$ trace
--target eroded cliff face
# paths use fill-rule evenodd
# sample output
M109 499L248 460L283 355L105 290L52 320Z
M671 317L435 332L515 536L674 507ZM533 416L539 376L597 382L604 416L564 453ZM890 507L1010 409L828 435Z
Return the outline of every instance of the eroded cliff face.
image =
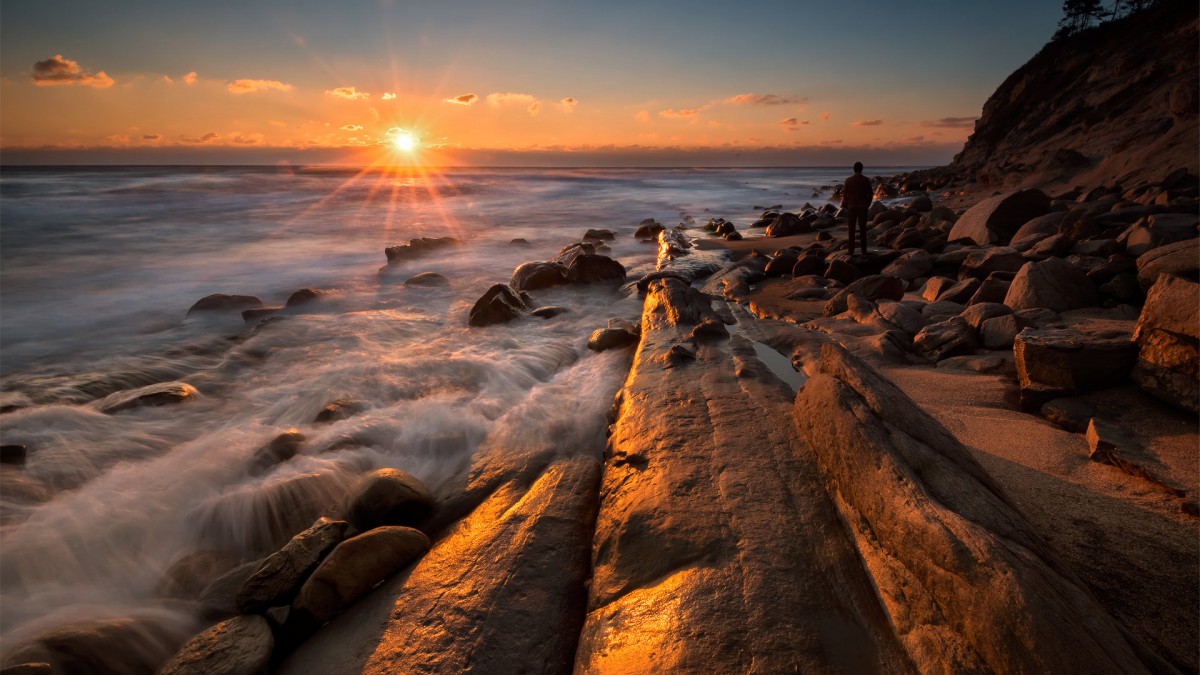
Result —
M973 133L949 167L961 180L977 180L982 187L1061 184L1089 187L1118 184L1126 187L1160 181L1173 170L1182 169L1198 174L1200 138L1198 123L1200 71L1197 3L1178 1L1048 44L1027 63L1008 77L986 103Z

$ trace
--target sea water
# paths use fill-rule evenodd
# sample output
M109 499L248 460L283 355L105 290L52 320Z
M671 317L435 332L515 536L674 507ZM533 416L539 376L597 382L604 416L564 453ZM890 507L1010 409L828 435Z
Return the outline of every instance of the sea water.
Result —
M585 348L589 334L615 316L637 321L640 300L611 286L557 288L535 293L538 305L561 305L570 311L548 320L530 318L484 328L467 327L469 307L491 284L505 282L521 262L549 259L592 228L612 229L611 253L635 278L656 268L656 247L632 236L640 221L652 217L670 228L684 221L691 236L705 236L699 224L719 215L746 229L765 207L824 203L843 169L510 169L378 170L278 167L6 168L0 174L0 406L0 441L29 447L25 467L4 466L0 495L0 649L49 628L100 616L137 616L182 632L196 628L190 605L163 601L162 575L181 557L203 550L231 551L244 559L270 552L298 499L335 504L365 470L391 466L413 473L443 498L459 484L480 444L517 447L551 437L564 453L600 453L608 409L629 368L629 350L594 353ZM187 314L194 301L213 293L252 295L275 307L300 287L320 291L316 301L261 323L246 323L237 311ZM195 401L105 414L98 402L112 393L167 380L190 383L200 393ZM253 452L293 428L307 437L297 456L265 472L253 470ZM462 243L394 266L385 264L384 248L418 237L448 237ZM361 412L331 423L313 422L324 406L337 399L353 401ZM403 281L421 272L440 272L448 287L405 286Z

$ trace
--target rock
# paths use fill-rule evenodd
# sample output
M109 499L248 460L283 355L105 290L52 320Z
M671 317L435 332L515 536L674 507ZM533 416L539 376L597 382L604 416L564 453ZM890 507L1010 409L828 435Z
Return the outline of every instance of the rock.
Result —
M794 213L786 212L777 215L767 227L765 235L769 237L784 237L813 231L812 226Z
M981 373L996 373L1001 372L1005 369L1006 361L1003 357L995 355L964 355L946 358L937 362L936 367L940 370L954 370Z
M264 308L245 309L241 313L243 320L249 323L258 321L265 318L275 315L286 309L282 307L266 307Z
M919 310L910 307L900 302L881 300L876 306L876 310L882 319L891 325L896 327L910 339L922 330L928 322Z
M236 566L215 579L201 590L196 600L202 612L203 617L208 620L223 620L237 615L237 595L239 590L252 575L262 566L263 560L255 560Z
M567 267L561 263L551 262L526 262L514 269L509 285L517 291L529 291L547 288L568 283Z
M870 572L888 624L903 637L923 636L919 641L901 638L916 673L998 672L1143 672L1155 670L1155 658L1134 645L1086 586L1076 578L968 451L943 427L890 382L837 344L823 344L818 369L797 396L792 414L796 430L814 456L822 479L833 487L840 520L858 542L857 552ZM1088 621L1063 621L1064 616L1088 617Z
M367 404L361 401L357 401L346 399L337 399L324 406L314 419L314 423L330 423L342 420L347 419L364 411L367 409Z
M651 272L637 282L636 287L640 295L644 295L650 283L657 279L669 277L676 278L686 283L690 284L693 279L678 271L671 269Z
M803 253L796 261L791 271L792 277L799 277L819 274L825 270L826 266L824 254L819 251L811 250Z
M1040 329L1026 328L1017 335L1014 344L1014 353L1020 386L1022 409L1037 410L1050 399L1118 385L1127 380L1137 358L1137 346L1126 333L1114 332L1086 333L1070 329Z
M6 444L0 446L0 464L20 466L26 464L27 454L27 446L22 444Z
M156 407L188 402L196 400L200 394L198 390L187 383L179 382L167 382L145 386L131 390L116 392L99 401L96 405L101 412L110 414L138 407Z
M1059 211L1045 214L1028 220L1013 234L1012 241L1017 241L1033 235L1054 235L1059 233L1059 226L1067 219L1073 217L1069 211Z
M207 311L224 311L241 310L249 308L255 308L263 306L261 300L253 296L217 294L212 294L200 299L189 308L187 314L190 315L196 312Z
M222 622L196 635L181 647L180 651L159 671L159 675L189 675L200 673L207 675L257 675L265 672L274 647L274 637L266 619L256 615L236 617Z
M574 257L568 266L567 274L568 280L573 283L623 282L626 277L625 268L617 261L602 255L581 254Z
M767 277L780 277L791 273L801 255L797 249L787 248L779 251L774 256L767 264L763 271Z
M912 212L931 212L933 209L933 204L930 197L922 195L915 198L907 204L907 209Z
M637 344L639 336L629 329L618 327L610 327L595 330L591 335L587 344L587 348L594 351L601 352L610 349L621 348Z
M1091 239L1075 243L1071 249L1071 253L1084 256L1099 257L1107 257L1120 251L1121 247L1115 239L1107 238L1102 238L1098 239Z
M304 435L293 429L278 435L267 444L259 448L253 453L250 463L250 470L253 475L260 473L295 456L306 439Z
M583 236L584 241L608 241L615 240L616 236L611 230L605 229L588 229Z
M1064 260L1057 258L1050 258L1044 261L1026 263L1016 275L1003 302L1014 310L1019 310L1039 307L1059 312L1095 305L1098 299L1095 287L1084 272Z
M996 244L1007 244L1018 230L1029 220L1046 214L1050 207L1050 198L1036 188L1006 193L980 202L966 211L955 223L948 236L949 240L968 239L979 245Z
M388 525L419 526L427 519L434 509L435 501L428 489L415 477L399 469L383 468L369 474L361 480L351 493L345 513L345 519L361 532L365 532L373 528Z
M509 246L526 247L530 246L531 244L527 239L523 238L514 238L509 241Z
M320 291L310 288L302 288L292 293L288 298L285 304L288 308L306 304L316 299L322 294Z
M956 281L945 277L936 276L928 279L922 289L922 298L928 302L935 302L941 294L956 283Z
M495 284L486 291L476 302L470 311L468 322L469 326L478 327L507 322L517 318L530 310L529 302L531 298L524 291L516 291L504 284Z
M936 362L952 356L973 354L979 345L975 333L960 315L940 322L927 325L914 337L912 346Z
M959 315L966 307L960 303L941 300L925 304L920 310L923 317L930 323L937 323Z
M911 281L919 277L926 276L932 270L933 262L932 256L926 251L922 249L916 249L903 254L884 268L881 273L885 275Z
M1198 217L1193 214L1155 214L1136 222L1118 236L1117 241L1124 246L1129 254L1136 257L1152 249L1160 246L1193 238L1197 236Z
M1014 249L1007 247L992 247L980 250L973 251L964 259L960 268L959 279L973 278L986 279L992 272L1009 272L1016 273L1026 263L1026 259Z
M1138 303L1142 297L1142 292L1135 273L1123 273L1115 276L1110 280L1101 284L1099 288L1101 295L1121 303L1131 304Z
M666 229L662 224L656 222L652 219L647 219L642 222L634 233L634 237L639 239L656 238L658 234Z
M460 241L453 237L441 237L435 238L423 237L410 240L409 244L392 246L385 248L385 254L389 264L405 262L437 250L459 245Z
M1007 306L1001 303L976 303L978 304L968 306L960 315L972 329L979 331L983 322L988 319L1012 314L1012 310Z
M449 281L444 275L434 272L426 272L414 276L404 281L404 286L438 287L449 286Z
M549 319L562 314L570 312L568 308L560 306L543 306L534 309L531 311L531 315L543 319Z
M4 658L5 664L49 663L54 674L71 675L148 675L158 672L159 667L175 653L190 631L177 620L165 620L160 616L153 615L145 617L136 616L114 617L80 621L52 628L18 644L6 644Z
M1144 290L1148 290L1156 281L1160 274L1168 274L1194 281L1200 280L1200 239L1195 238L1161 246L1150 250L1137 258L1137 274L1139 283Z
M289 604L299 590L304 581L326 555L341 541L348 526L348 522L332 520L322 517L310 527L295 536L279 550L267 557L258 568L239 588L235 600L238 612L243 614L260 613L272 607Z
M926 240L925 235L917 229L912 227L907 227L902 229L891 239L889 244L890 248L897 250L916 248L923 246Z
M839 281L845 284L850 284L862 276L862 274L857 267L850 263L840 259L834 259L829 261L822 276Z
M1200 284L1164 273L1151 288L1135 327L1134 338L1139 349L1132 377L1143 389L1155 396L1185 410L1196 413L1200 394L1200 311L1197 300L1200 296Z
M723 321L708 319L696 325L691 332L689 337L696 343L700 343L716 341L727 339L731 336Z
M981 322L979 327L980 339L984 348L995 350L1012 348L1016 336L1022 328L1020 320L1014 314L1008 314L985 319Z
M1087 429L1092 418L1095 414L1095 408L1081 399L1068 397L1052 399L1041 406L1040 413L1048 421L1057 426L1073 433L1084 433Z
M933 283L942 277L934 277L926 287L923 297L932 301L944 301L965 304L974 296L981 284L978 279L970 278L948 284L944 282ZM930 289L932 283L935 297L929 299Z
M411 563L430 549L430 542L426 535L413 528L397 526L383 526L345 540L330 553L303 585L293 606L293 611L310 617L319 625L350 605L378 583Z
M971 305L988 302L1003 303L1013 279L1007 275L994 273L984 280L966 304Z
M823 310L823 316L830 317L840 314L847 309L848 298L853 294L872 301L881 299L898 300L902 298L904 293L904 283L896 277L879 275L871 275L855 281L839 292L826 304Z
M48 663L42 661L37 663L25 663L8 666L0 669L0 675L54 675L53 667Z
M236 566L239 561L233 552L218 550L202 550L185 555L174 561L163 575L156 587L155 594L161 597L190 600L196 599L211 582Z

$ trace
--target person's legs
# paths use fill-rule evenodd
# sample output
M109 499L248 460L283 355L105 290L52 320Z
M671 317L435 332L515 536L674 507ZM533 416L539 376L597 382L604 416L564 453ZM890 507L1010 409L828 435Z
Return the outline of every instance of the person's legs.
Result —
M855 247L857 226L858 214L859 210L856 208L847 209L848 252L852 255Z
M859 220L861 239L862 252L864 256L867 255L867 209L863 209Z

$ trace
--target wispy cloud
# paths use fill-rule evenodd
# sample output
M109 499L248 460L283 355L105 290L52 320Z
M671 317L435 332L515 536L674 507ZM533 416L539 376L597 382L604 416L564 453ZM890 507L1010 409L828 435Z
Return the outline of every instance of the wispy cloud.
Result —
M536 101L535 97L529 94L509 92L496 92L488 95L486 100L491 105L499 105L511 103L530 104Z
M257 145L262 143L264 138L262 133L246 134L239 133L230 138L230 142L240 145Z
M933 128L973 128L977 117L947 117L937 120L921 122L919 126Z
M352 124L348 124L341 127L342 130L351 132L364 130L361 125Z
M567 97L560 100L559 104L563 111L569 113L573 111L578 104L577 98Z
M220 134L213 132L208 132L198 137L194 137L180 136L180 140L185 143L196 144L207 144L220 139L221 138Z
M173 82L172 78L168 75L163 75L161 79L161 81L168 85L173 84Z
M190 71L181 78L183 82L188 85L194 85L198 78L196 71Z
M880 119L875 119L873 120L860 120L852 122L852 126L857 127L880 126L884 124L884 120Z
M162 139L161 134L153 133L145 134L140 138L146 141L158 141Z
M64 58L60 53L50 58L35 63L32 70L32 79L34 84L38 86L86 86L96 88L109 88L115 83L103 70L93 74L85 72L81 66L75 61Z
M476 102L479 98L475 93L469 93L445 99L445 102L460 105L469 106Z
M293 85L273 80L251 79L238 79L227 84L227 90L231 93L239 95L258 92L275 90L287 92L293 90Z
M739 105L755 105L768 106L798 104L804 104L808 99L784 95L772 94L759 94L747 93L733 96L724 100L725 103Z
M348 100L364 100L369 98L370 94L366 92L358 92L354 86L340 87L330 90L326 90L324 94L337 98Z
M388 101L396 99L397 95L393 92L386 92L381 95L381 100Z
M688 119L695 120L701 111L700 107L695 109L682 109L678 110L670 109L662 110L658 112L659 116L670 119Z
M801 120L795 117L790 117L779 121L778 124L788 131L795 131L801 126L805 126L811 123L809 120Z

